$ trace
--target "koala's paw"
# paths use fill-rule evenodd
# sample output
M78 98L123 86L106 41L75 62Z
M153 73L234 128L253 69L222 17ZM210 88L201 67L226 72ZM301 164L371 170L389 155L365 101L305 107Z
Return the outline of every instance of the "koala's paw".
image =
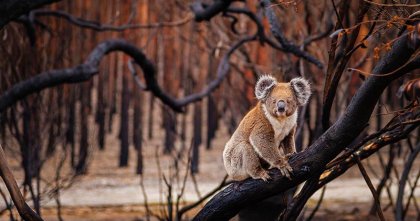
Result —
M271 180L271 178L267 171L263 169L261 169L258 173L251 177L254 179L262 179L263 181L268 182L268 180Z
M291 180L290 175L293 171L292 167L289 164L286 160L283 160L281 161L277 164L274 166L272 167L277 168L279 169L281 174Z

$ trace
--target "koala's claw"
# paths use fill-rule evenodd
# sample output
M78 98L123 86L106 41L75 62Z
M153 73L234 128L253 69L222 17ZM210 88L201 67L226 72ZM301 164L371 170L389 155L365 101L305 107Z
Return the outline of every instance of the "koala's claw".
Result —
M282 175L283 176L288 177L286 178L290 179L290 173L286 168L282 168L280 169L279 169Z
M284 163L283 163L280 165L274 166L279 169L281 174L289 179L291 179L290 175L293 171L292 167L289 165L287 161Z
M257 175L259 176L253 177L253 179L261 179L266 182L268 182L268 180L271 180L271 176L269 175L267 171L264 170L260 172L261 173Z

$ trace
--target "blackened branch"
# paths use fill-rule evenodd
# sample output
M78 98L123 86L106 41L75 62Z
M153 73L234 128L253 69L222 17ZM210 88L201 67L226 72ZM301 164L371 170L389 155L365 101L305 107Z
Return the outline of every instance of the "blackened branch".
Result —
M411 110L404 116L398 116L392 119L389 125L400 125L399 127L390 126L381 130L381 133L375 133L374 136L368 136L366 141L358 145L352 149L351 153L345 154L334 160L334 161L327 164L326 168L319 177L314 177L305 182L305 185L284 213L284 220L293 220L293 217L297 217L304 206L309 199L314 193L327 184L343 174L357 163L357 158L361 160L366 159L381 149L381 148L404 139L415 129L420 125L420 121L409 125L402 126L398 123L402 121L409 121L412 119L418 119L419 115L419 111L415 114L410 114ZM309 182L315 178L317 182Z
M123 40L108 40L99 44L89 55L84 64L78 65L72 68L47 71L25 80L14 85L0 96L0 113L21 99L29 95L51 87L66 83L77 83L89 80L99 72L99 63L106 54L117 51L123 52L132 58L137 65L142 69L146 83L146 90L150 91L164 103L176 111L183 112L183 107L189 104L200 100L207 96L219 86L229 71L229 59L233 52L247 42L253 41L257 39L256 35L245 37L236 42L227 52L222 59L219 65L217 73L217 77L213 80L200 92L192 94L180 99L174 98L162 90L159 85L156 78L156 71L153 64L145 55L142 51L135 46Z
M262 44L266 43L268 44L275 49L282 51L284 51L282 47L275 42L273 40L266 36L264 29L264 27L260 18L258 18L256 14L245 8L238 8L230 7L226 9L226 13L242 14L245 15L255 23L257 27L257 32L256 34L259 40Z
M71 68L56 70L47 71L28 79L18 83L14 85L8 90L3 93L0 97L0 112L2 112L15 103L19 100L30 94L43 90L43 89L65 83L75 83L85 81L90 78L98 72L97 68L89 65L78 65L78 66Z
M285 52L289 52L293 54L298 57L300 57L314 64L319 68L322 69L324 65L319 60L308 53L304 51L301 50L300 47L294 44L287 39L284 35L280 24L277 19L277 17L273 9L274 8L270 6L270 0L263 0L261 1L263 8L264 6L266 17L267 17L270 24L270 29L273 35L277 40L280 44Z
M220 13L226 10L229 6L234 0L215 0L212 5L208 5L198 1L191 4L191 9L195 15L195 21L199 22L204 21L208 21L215 16Z
M17 0L19 1L13 0L3 0L1 1L0 2L0 29L2 28L11 21L32 10L36 8L56 2L61 1L59 0Z

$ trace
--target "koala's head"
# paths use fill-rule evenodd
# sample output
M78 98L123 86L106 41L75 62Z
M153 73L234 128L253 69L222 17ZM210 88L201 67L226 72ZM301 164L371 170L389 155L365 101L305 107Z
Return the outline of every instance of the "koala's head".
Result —
M255 87L255 93L256 97L265 107L268 112L273 116L278 118L282 118L290 116L296 111L298 106L303 106L308 102L311 92L310 85L308 81L302 78L293 78L290 82L286 83L280 83L273 77L268 75L264 75L259 78Z

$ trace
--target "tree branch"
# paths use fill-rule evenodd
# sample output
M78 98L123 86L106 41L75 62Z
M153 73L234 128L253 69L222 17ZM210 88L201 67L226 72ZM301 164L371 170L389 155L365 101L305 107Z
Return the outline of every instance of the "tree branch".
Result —
M274 12L273 7L270 6L270 0L263 0L261 1L263 8L264 6L266 17L267 17L270 24L270 29L274 36L281 45L282 47L285 52L289 52L293 54L298 57L300 57L314 64L319 68L322 69L324 65L319 60L308 53L304 51L303 51L296 45L291 42L283 35L280 23L277 21L277 17Z
M200 22L205 20L208 21L215 16L220 13L226 10L229 6L234 0L214 0L214 3L210 5L207 5L200 2L195 2L191 5L191 9L194 13L195 14L195 18L194 18L196 22Z
M238 41L229 49L220 62L217 73L217 78L212 81L200 92L192 94L180 99L176 99L164 92L157 83L155 67L147 58L140 49L129 43L123 40L110 40L100 43L91 53L84 64L78 65L72 68L47 71L25 80L14 85L0 96L0 112L2 112L19 100L30 94L38 92L44 89L67 83L76 83L86 81L90 79L99 72L99 64L102 58L107 54L116 51L121 51L133 58L134 62L141 67L146 83L146 90L150 91L164 103L173 109L178 112L182 112L184 106L202 99L207 96L218 87L229 72L229 59L233 52L245 43L257 39L256 35L252 36L246 36Z
M60 1L62 0L4 0L0 1L0 29L2 29L6 24L24 14L27 13L33 9L46 5L56 2Z
M416 114L411 114L411 110L407 110L407 113L402 116L395 117L389 122L387 128L381 129L381 133L377 133L367 136L365 141L358 144L357 148L353 148L350 152L344 154L327 164L326 168L320 176L314 176L310 179L306 181L303 187L299 193L294 199L294 200L286 210L283 220L293 220L297 218L300 212L306 203L313 194L331 181L342 175L350 168L356 164L356 157L364 160L381 149L381 148L390 144L395 143L407 137L408 134L418 127L420 123L413 123L413 125L398 127L394 127L394 125L401 125L400 122L412 119L418 119L420 114L417 110ZM392 123L396 123L395 124L391 126Z
M76 17L68 13L63 11L43 9L38 9L30 12L31 16L35 17L46 16L52 16L64 19L72 24L79 26L83 28L86 28L101 32L104 31L115 31L120 32L129 29L146 29L168 27L180 26L189 22L192 18L192 13L187 14L187 16L177 21L163 22L147 24L132 24L116 25L102 24L96 21L87 20L85 19Z
M7 161L2 147L0 144L0 175L5 183L7 188L16 207L20 215L24 220L31 221L42 221L42 218L29 207L26 203L24 198L21 193L14 177L7 164Z
M359 158L359 157L356 156L355 159L359 168L359 169L369 188L373 196L376 207L377 213L381 221L385 221L385 219L382 210L379 197L377 192L374 187L365 169Z

